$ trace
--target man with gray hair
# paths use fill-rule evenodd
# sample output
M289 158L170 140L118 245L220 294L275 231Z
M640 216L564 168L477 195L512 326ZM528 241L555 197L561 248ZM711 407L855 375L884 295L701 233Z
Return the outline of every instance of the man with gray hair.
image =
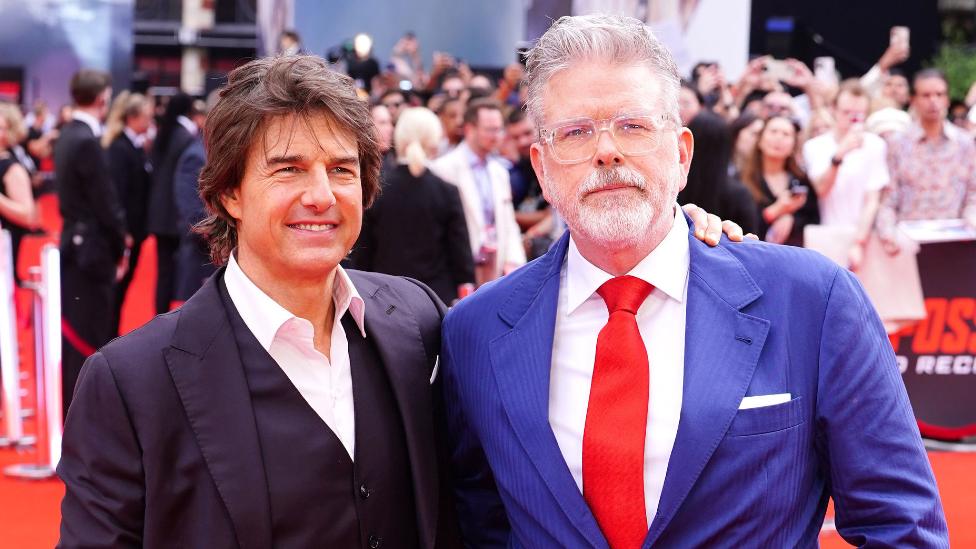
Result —
M460 302L443 321L441 362L456 496L465 543L477 547L815 547L829 496L836 502L838 532L850 543L863 546L947 547L947 531L940 500L889 342L860 285L850 273L810 251L756 242L710 248L694 238L675 200L686 179L693 152L693 135L677 121L678 72L668 50L636 19L597 15L559 18L528 55L528 110L541 134L530 155L546 198L566 220L569 230L545 256Z

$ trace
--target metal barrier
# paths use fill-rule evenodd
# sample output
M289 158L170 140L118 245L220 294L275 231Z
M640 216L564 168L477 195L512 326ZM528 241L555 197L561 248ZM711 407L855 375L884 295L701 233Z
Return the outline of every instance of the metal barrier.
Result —
M17 337L17 327L14 276L14 263L10 232L3 229L0 233L0 384L3 419L3 433L0 437L0 447L22 444L24 438L22 421L23 413L21 402L19 351Z
M41 479L53 476L61 454L61 440L63 431L61 387L61 317L59 249L49 243L41 250L41 267L31 269L32 280L29 287L34 291L33 308L33 325L34 329L36 384L36 427L35 458L33 462L9 466L3 471L6 475L20 478Z

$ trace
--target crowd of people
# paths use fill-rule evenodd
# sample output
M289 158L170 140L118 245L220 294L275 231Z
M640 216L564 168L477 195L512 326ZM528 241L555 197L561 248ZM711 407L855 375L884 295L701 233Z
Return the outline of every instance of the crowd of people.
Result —
M699 62L681 84L678 104L682 121L695 135L694 164L678 202L694 203L771 242L804 246L806 226L828 226L847 237L846 266L857 272L865 258L864 249L873 234L890 254L899 252L898 221L961 218L976 227L976 149L976 92L954 102L972 113L949 118L948 81L937 69L926 69L909 76L898 69L910 54L908 43L893 39L876 64L860 78L841 79L832 62L813 70L798 59L776 60L764 55L751 60L738 81L729 81L718 62ZM395 46L383 71L365 42L336 60L338 69L350 73L369 102L392 168L408 145L393 138L394 128L404 108L427 108L441 120L440 145L425 153L432 172L460 189L475 266L493 259L493 272L479 272L474 279L454 270L455 284L483 283L544 252L565 227L542 195L528 152L539 133L524 113L524 65L514 62L497 74L473 72L469 66L442 52L434 52L429 70L423 62L417 37L408 32ZM406 226L418 217L412 210L399 212ZM389 269L395 273L422 277L420 270ZM512 212L520 232L511 229ZM457 249L444 242L444 252Z

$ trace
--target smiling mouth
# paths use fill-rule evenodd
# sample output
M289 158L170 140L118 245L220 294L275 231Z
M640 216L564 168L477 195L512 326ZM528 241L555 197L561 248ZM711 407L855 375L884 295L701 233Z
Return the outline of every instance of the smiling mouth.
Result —
M322 232L337 228L337 224L313 224L301 223L299 224L289 224L288 226L291 228L297 229L305 231L316 232Z

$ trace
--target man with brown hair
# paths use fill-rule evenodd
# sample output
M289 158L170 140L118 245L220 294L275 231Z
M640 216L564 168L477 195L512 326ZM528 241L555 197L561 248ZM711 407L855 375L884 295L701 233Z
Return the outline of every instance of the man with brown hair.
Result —
M303 56L255 60L234 71L207 121L206 144L209 159L200 176L200 192L210 215L197 228L208 241L214 261L225 264L183 307L106 346L87 360L67 422L58 472L65 483L60 547L184 546L189 547L441 547L454 545L452 503L439 478L433 409L442 304L428 288L410 279L344 270L339 266L359 235L362 213L378 192L380 156L367 105L357 98L351 80L332 71L319 57Z
M126 243L126 228L123 209L117 196L99 140L112 93L109 75L101 70L83 69L72 76L70 90L75 106L71 120L62 129L54 151L59 209L64 222L60 243L61 261L61 299L63 314L63 348L62 411L67 414L75 384L86 358L115 335L112 331L115 298L114 283L120 276L119 270Z
M476 267L476 279L478 286L512 271L526 262L526 255L522 244L520 231L515 216L508 171L494 156L504 137L504 120L499 104L494 100L483 98L472 100L467 106L464 118L465 140L453 150L434 161L431 166L432 171L444 180L457 186L460 192Z

